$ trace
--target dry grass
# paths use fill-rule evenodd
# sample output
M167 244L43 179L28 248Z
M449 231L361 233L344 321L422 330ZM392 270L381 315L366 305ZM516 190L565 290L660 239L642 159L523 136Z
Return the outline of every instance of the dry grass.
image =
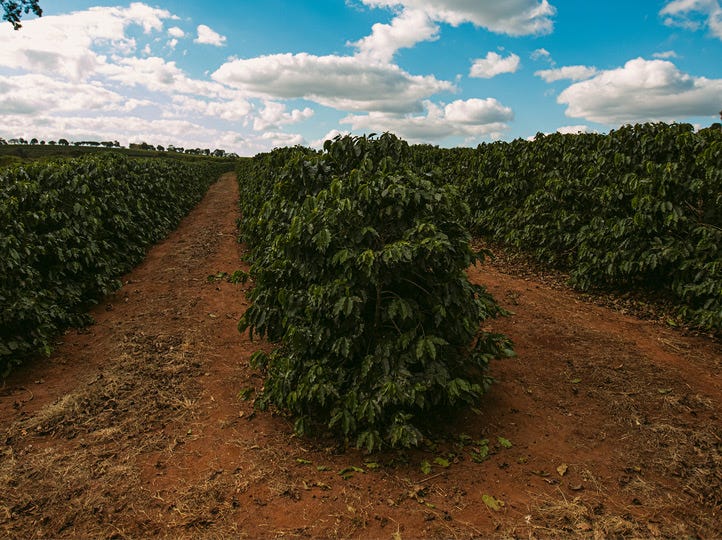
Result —
M164 428L171 423L185 423L193 418L197 389L193 381L201 374L201 363L195 359L199 349L194 346L194 336L153 336L140 333L129 336L118 347L117 356L92 380L79 384L77 389L29 417L12 424L6 432L6 444L0 470L0 535L13 537L36 538L51 536L75 537L81 530L83 536L107 536L110 528L116 527L115 536L121 538L126 534L117 525L130 518L135 531L145 521L149 525L148 533L157 533L150 517L146 517L148 492L144 489L137 463L138 455L167 449L174 437ZM119 498L117 486L125 486Z

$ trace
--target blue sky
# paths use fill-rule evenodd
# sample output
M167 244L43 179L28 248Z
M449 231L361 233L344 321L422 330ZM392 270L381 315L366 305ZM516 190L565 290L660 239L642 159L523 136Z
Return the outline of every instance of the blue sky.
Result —
M472 146L485 141L532 137L538 132L608 131L624 124L643 121L689 122L702 127L717 121L722 102L722 0L647 0L588 2L573 0L287 0L194 2L174 0L135 2L75 0L40 2L45 16L26 19L20 32L5 23L0 28L0 138L110 140L226 150L248 155L286 145L319 146L324 139L340 133L393 132L410 141L450 146Z

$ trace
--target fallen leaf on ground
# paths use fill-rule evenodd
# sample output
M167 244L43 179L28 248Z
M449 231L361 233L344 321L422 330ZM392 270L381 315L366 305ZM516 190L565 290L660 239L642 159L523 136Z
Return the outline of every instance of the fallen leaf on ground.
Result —
M490 495L484 494L482 496L482 500L486 506L490 509L494 511L500 511L506 504L501 500L499 500L494 497Z

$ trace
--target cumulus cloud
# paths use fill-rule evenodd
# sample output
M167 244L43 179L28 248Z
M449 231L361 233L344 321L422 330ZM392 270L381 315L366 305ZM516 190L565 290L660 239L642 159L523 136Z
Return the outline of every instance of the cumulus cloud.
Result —
M544 48L540 48L535 50L530 54L530 58L535 61L541 60L545 60L553 65L554 63L551 56L550 52Z
M676 26L691 30L696 30L703 27L707 27L712 35L722 40L722 7L719 0L674 0L667 3L659 13L664 17L664 23L669 26Z
M200 24L197 28L197 37L193 42L200 44L207 44L220 47L224 45L227 38L216 32L206 25Z
M361 0L365 4L372 7L404 8L421 11L427 14L432 20L457 26L464 23L471 23L477 26L486 28L490 31L514 36L547 34L553 30L552 17L555 13L555 8L549 4L547 0L506 0L502 2L495 2L472 0Z
M390 24L384 24L378 23L373 25L371 35L351 44L358 49L358 55L363 58L368 58L384 62L390 62L398 49L412 47L417 43L424 41L434 40L438 38L438 26L432 22L425 12L418 10L404 10L392 20Z
M254 119L253 129L257 131L262 131L271 128L277 129L280 125L294 124L310 118L314 115L314 111L308 107L302 109L297 109L287 112L287 107L281 103L270 101L266 101L263 108Z
M417 111L421 100L440 92L454 90L454 84L439 80L432 76L418 76L410 74L394 64L382 63L358 57L329 55L317 56L305 53L293 54L287 53L244 59L231 60L220 67L212 76L214 80L251 94L280 99L304 98L332 108L355 111L366 110L401 113Z
M490 137L495 138L507 129L507 122L513 119L512 109L504 106L494 98L480 99L458 100L444 106L437 105L429 101L424 102L426 109L425 114L417 115L402 115L379 112L373 112L363 115L349 115L341 120L341 124L350 124L353 130L379 133L387 131L393 132L413 143L434 141L453 136L462 136L468 138Z
M180 28L176 26L168 29L168 33L171 37L176 38L181 38L185 37L185 32Z
M250 121L253 110L253 107L250 101L241 97L225 100L214 100L202 99L185 95L176 95L172 97L173 107L172 109L164 113L164 117L178 117L197 116L221 119L226 121L235 122L242 121L245 125Z
M504 73L514 73L519 69L520 63L520 57L513 53L506 57L503 57L497 53L490 51L485 58L475 60L470 71L470 77L479 78L491 78Z
M151 105L151 102L146 100L128 99L124 96L106 89L97 84L77 83L56 80L47 76L38 74L27 74L15 76L4 77L0 85L0 115L10 115L14 114L27 115L41 114L48 110L65 113L75 111L92 111L97 112L120 111L129 111L144 105Z
M559 68L537 71L534 75L541 77L545 82L549 83L561 80L568 79L575 81L587 79L593 76L599 71L594 66L573 65L575 66L566 66Z
M153 57L143 58L131 57L118 59L115 64L107 64L98 69L99 73L105 76L108 80L132 87L142 87L152 91L163 92L170 94L194 94L206 96L230 98L235 93L230 91L219 84L212 81L205 81L191 78L181 69L177 66L175 61L168 61L159 57Z
M262 140L270 142L273 147L278 147L302 145L306 144L305 138L302 135L282 132L266 132L259 136Z
M389 24L374 24L370 35L350 44L358 49L358 55L363 58L369 58L383 62L390 62L394 55L399 49L412 47L419 42L438 39L439 28L437 22L450 24L454 26L464 23L471 23L495 32L513 35L543 34L552 31L551 17L556 10L545 0L510 0L496 3L467 0L362 0L367 6L389 8L397 10L397 14Z
M691 76L680 71L673 63L663 60L648 60L637 58L627 62L623 67L601 72L589 80L575 83L564 90L557 99L558 103L567 105L566 115L607 124L614 124L649 121L676 121L686 117L715 115L719 109L722 92L722 79L712 79Z
M126 35L126 29L132 25L139 25L145 33L162 30L164 20L172 18L171 12L137 3L133 3L128 8L114 7L97 7L64 15L48 16L23 22L23 32L15 32L10 25L0 25L0 66L65 77L78 81L83 80L94 74L99 67L106 63L107 58L93 49L98 46L110 46L116 55L132 54L136 49L136 41Z

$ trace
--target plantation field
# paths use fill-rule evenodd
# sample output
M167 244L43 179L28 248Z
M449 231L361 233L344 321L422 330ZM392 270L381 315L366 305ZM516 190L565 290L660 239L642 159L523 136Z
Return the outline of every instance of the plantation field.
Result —
M252 405L264 382L259 372L248 365L251 355L272 345L238 332L237 323L249 305L246 294L253 283L232 283L225 278L239 268L247 246L237 243L238 184L231 173L209 188L208 194L169 237L150 250L144 262L121 279L124 286L93 309L94 325L64 333L51 358L16 367L0 391L0 536L36 538L118 537L225 537L436 538L581 536L586 537L722 537L722 346L718 340L635 318L606 306L614 302L573 292L553 277L520 271L503 258L467 269L470 282L483 285L511 315L484 321L484 330L511 337L517 357L491 361L488 373L495 379L476 412L467 410L436 425L434 440L418 449L382 451L372 454L340 446L337 439L311 439L294 435L294 420L272 409L258 412Z
M53 339L66 327L81 326L88 321L86 309L119 286L118 277L143 260L148 247L165 237L202 198L210 184L229 168L228 164L206 161L186 162L169 159L132 159L113 152L73 159L58 159L32 162L0 169L0 298L0 375L4 377L27 356L43 352L49 354Z

